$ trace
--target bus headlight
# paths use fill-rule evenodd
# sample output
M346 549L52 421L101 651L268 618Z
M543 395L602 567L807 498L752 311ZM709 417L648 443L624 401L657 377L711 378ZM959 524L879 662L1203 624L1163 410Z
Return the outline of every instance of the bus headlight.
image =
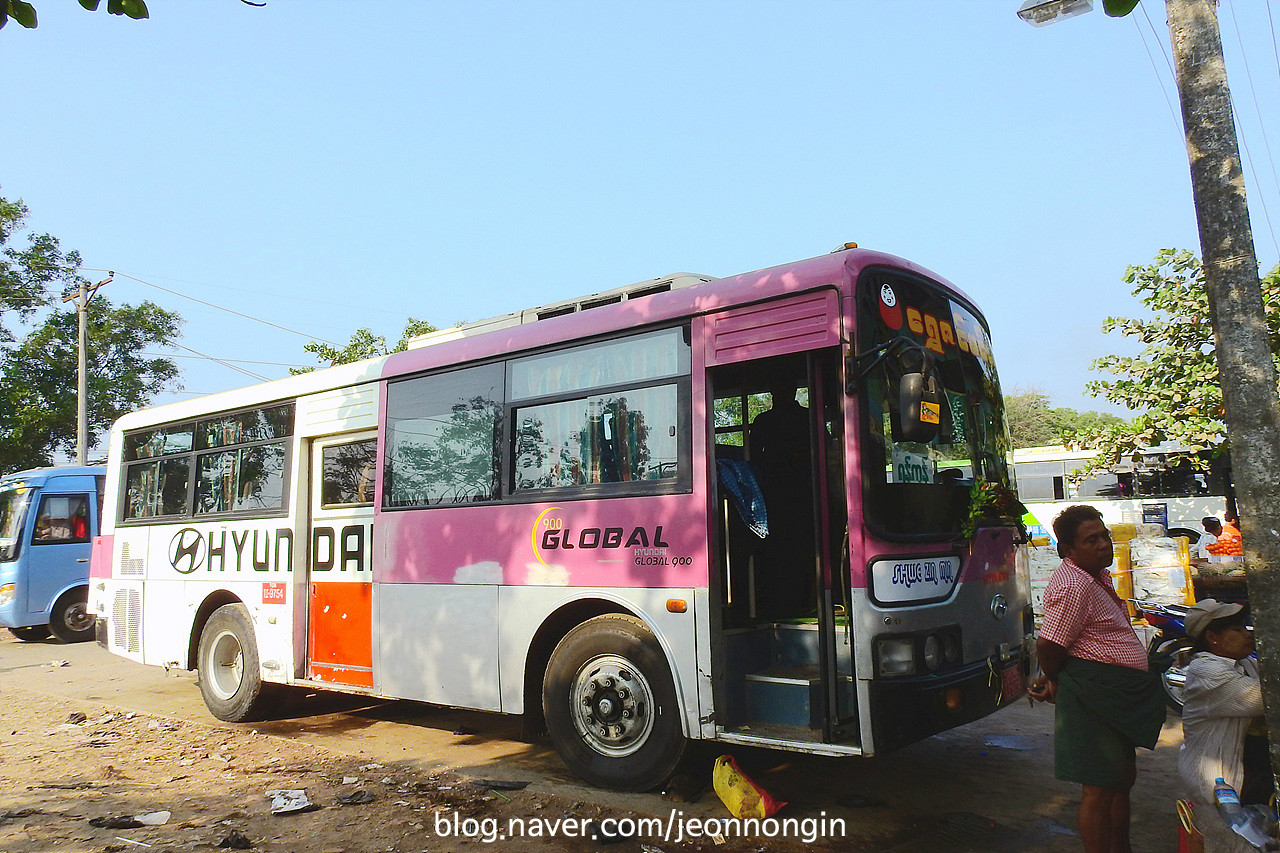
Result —
M8 583L0 586L0 607L7 606L13 602L15 595L16 585L13 583Z
M879 675L889 677L914 674L916 668L914 643L911 637L881 639L877 641L877 666Z
M942 661L942 642L937 634L929 634L924 640L922 652L922 659L925 666L928 670L937 670Z
M947 634L944 640L944 658L949 665L955 665L959 663L961 658L961 654L959 637L955 634Z

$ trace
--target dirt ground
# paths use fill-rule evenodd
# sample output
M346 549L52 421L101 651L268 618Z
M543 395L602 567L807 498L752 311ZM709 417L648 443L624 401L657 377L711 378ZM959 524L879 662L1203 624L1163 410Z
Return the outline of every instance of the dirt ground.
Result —
M594 832L610 827L602 819L630 817L629 813L524 790L496 790L453 773L424 774L245 729L234 731L85 703L68 712L67 702L23 690L5 689L4 748L0 760L0 848L11 853L231 849L237 833L257 850L326 853L330 851L375 851L476 850L500 841L500 849L596 850L597 841L576 837L586 819L596 821ZM319 810L274 816L266 791L302 789ZM124 828L94 827L90 820L160 812L171 812L164 825ZM510 818L540 822L548 837L501 838ZM361 791L373 800L344 806L339 799ZM756 850L761 846L725 843L723 850ZM699 845L673 844L661 849L701 849Z
M509 738L500 717L395 702L371 710L322 707L293 718L257 724L221 724L202 711L192 677L121 661L90 645L18 644L0 638L0 735L0 850L18 853L133 851L217 851L235 833L249 840L253 850L297 853L542 850L644 853L687 851L839 850L916 851L1072 851L1081 849L1073 831L1078 788L1052 780L1052 710L1023 704L884 757L850 760L705 746L690 763L696 802L595 791L574 780L545 745L525 745ZM772 794L790 802L777 816L796 820L790 837L679 838L664 831L671 817L700 820L729 817L709 785L710 759L729 750ZM1157 751L1139 753L1139 784L1134 797L1134 848L1138 853L1176 850L1176 751L1181 739L1177 718L1170 716ZM303 789L318 811L274 816L266 791ZM171 811L164 825L127 828L94 827L89 820ZM657 817L661 822L622 840L604 838L615 819ZM529 781L527 788L505 789L473 784L488 779ZM373 800L344 805L339 798L363 791ZM72 658L72 666L54 667L52 657Z

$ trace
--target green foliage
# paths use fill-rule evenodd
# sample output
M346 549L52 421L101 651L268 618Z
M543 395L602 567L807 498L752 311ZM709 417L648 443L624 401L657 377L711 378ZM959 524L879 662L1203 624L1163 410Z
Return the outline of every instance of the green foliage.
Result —
M1128 422L1116 415L1091 411L1082 412L1066 407L1050 407L1050 397L1037 388L1027 390L1004 396L1005 410L1015 448L1045 446L1057 444L1088 443L1092 437L1108 429L1121 428Z
M0 472L52 464L55 452L74 454L76 445L77 317L75 310L54 311L16 347L4 353L0 362ZM117 417L148 404L154 395L166 389L179 375L172 359L140 355L147 347L167 345L177 337L182 318L147 301L135 306L114 307L99 294L88 306L88 420L91 447L95 434L105 432Z
M25 28L35 28L38 24L37 13L32 4L23 0L0 0L0 29L4 26L9 17ZM123 15L135 20L149 18L149 13L144 0L108 0L107 7L108 14ZM87 10L96 11L102 0L79 0L80 5Z
M1123 17L1128 15L1138 4L1139 0L1103 0L1103 5L1105 14L1112 17Z
M1012 490L1005 486L992 482L977 480L969 491L969 513L962 527L962 535L968 539L972 539L978 529L986 524L1004 522L1012 522L1016 524L1022 536L1026 536L1026 526L1023 517L1027 513L1027 509Z
M81 280L76 271L81 259L75 251L64 252L56 238L46 234L27 235L24 248L9 245L25 226L28 210L23 201L0 198L0 472L51 464L57 451L74 452L76 442L76 413L78 316L72 306L64 307L56 296L77 290ZM139 353L154 345L165 346L177 337L181 318L150 303L115 308L100 294L89 302L87 331L88 413L91 446L96 432L105 431L118 416L148 404L154 395L174 381L179 371L171 359L142 357ZM20 338L3 323L8 318L20 325L35 321L38 315L40 323Z
M359 328L352 335L347 345L339 349L331 344L315 341L304 345L303 349L307 352L313 354L323 366L335 366L403 351L408 348L408 342L411 338L438 330L429 322L411 317L407 322L403 334L394 348L388 349L385 337L380 335L374 335L369 328ZM317 368L291 368L290 373L296 375L314 371Z
M28 235L25 247L19 248L8 245L13 236L24 228L29 210L21 199L10 201L0 197L0 279L0 344L14 341L14 334L5 324L7 316L24 323L39 308L49 303L47 294L75 287L78 280L74 270L80 263L80 256L75 251L63 253L57 239L47 234Z
M1094 438L1093 445L1104 451L1096 463L1111 464L1141 448L1172 440L1193 450L1225 451L1226 434L1221 389L1203 274L1199 260L1190 251L1161 250L1150 265L1127 267L1124 278L1151 316L1145 319L1108 317L1102 330L1138 339L1144 347L1137 357L1109 356L1095 360L1093 368L1115 375L1117 379L1089 382L1090 393L1142 413L1132 423L1105 428ZM1280 265L1260 280L1272 359L1280 353Z

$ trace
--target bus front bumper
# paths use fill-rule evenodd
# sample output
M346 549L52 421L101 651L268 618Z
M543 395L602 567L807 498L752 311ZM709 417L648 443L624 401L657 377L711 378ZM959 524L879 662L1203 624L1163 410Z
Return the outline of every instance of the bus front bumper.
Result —
M980 718L1023 697L1026 685L1025 658L1016 655L1012 660L1001 661L993 658L944 673L876 681L870 687L871 713L875 751L881 754Z

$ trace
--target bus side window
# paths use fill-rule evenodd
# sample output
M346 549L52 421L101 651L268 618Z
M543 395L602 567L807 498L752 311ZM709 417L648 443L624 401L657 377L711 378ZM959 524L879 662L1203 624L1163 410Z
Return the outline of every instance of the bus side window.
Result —
M50 495L42 498L35 531L32 540L34 544L60 544L88 541L88 503L85 495L70 496Z

